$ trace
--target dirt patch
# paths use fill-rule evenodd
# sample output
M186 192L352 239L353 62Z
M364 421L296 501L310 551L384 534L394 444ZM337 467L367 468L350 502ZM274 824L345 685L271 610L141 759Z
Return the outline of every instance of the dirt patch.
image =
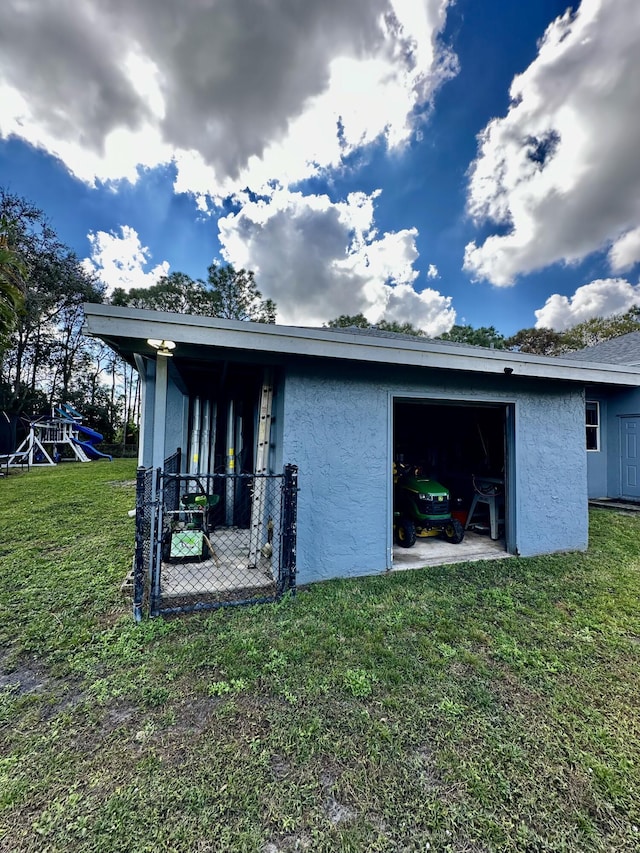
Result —
M21 662L11 659L10 652L4 652L0 657L0 690L8 689L20 695L41 692L53 687L53 681L43 669L42 667L31 661L25 660Z
M292 768L291 763L281 755L276 754L271 757L270 762L270 766L273 777L275 781L283 781L289 774Z
M335 825L349 821L355 818L357 813L352 809L346 805L337 801L332 796L325 800L323 807L325 813L328 819Z
M433 751L429 745L422 745L415 751L415 758L418 769L419 780L422 786L426 788L433 789L440 788L442 784L441 778L437 769Z
M69 680L59 680L47 674L41 666L26 662L20 665L8 664L8 657L6 654L0 661L0 691L4 690L9 691L17 696L37 696L41 703L40 714L42 720L48 720L63 712L71 710L86 701L86 694L81 690L77 681Z
M109 708L102 722L102 726L105 731L112 731L119 728L125 724L128 724L138 712L138 709L131 705L123 705Z
M356 811L344 803L337 800L332 793L332 789L339 779L341 774L341 770L333 766L329 766L324 769L319 778L320 785L325 795L323 803L323 811L331 823L335 825L353 820L357 815Z
M203 733L211 727L216 708L224 701L224 697L208 697L193 695L179 707L179 713L169 728L174 735L197 735Z
M312 849L312 840L302 835L291 835L283 837L276 842L271 841L264 844L259 853L297 853L297 851L304 851Z
M24 667L8 673L0 673L0 690L5 689L10 689L21 695L31 693L40 692L48 687L48 679L44 676L27 667Z

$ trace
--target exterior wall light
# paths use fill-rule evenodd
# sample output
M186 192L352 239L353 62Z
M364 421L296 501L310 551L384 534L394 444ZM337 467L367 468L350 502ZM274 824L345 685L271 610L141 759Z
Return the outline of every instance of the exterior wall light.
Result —
M169 340L147 339L147 343L151 346L156 349L159 356L170 357L174 356L172 350L174 350L176 346L175 342Z

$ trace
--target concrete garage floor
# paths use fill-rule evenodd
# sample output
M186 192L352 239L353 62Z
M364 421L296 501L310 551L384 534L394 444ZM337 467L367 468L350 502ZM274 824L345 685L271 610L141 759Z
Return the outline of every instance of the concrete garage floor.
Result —
M249 530L234 528L218 528L210 537L217 557L201 561L176 563L163 562L161 589L163 599L190 596L221 596L225 598L240 594L244 597L250 597L260 594L268 595L275 590L275 583L271 572L270 561L260 557L258 566L252 570L247 567L249 548ZM394 545L393 554L393 571L414 569L423 567L507 557L504 538L494 541L490 537L468 530L462 543L455 545L437 537L418 538L414 546L408 550Z
M483 535L467 530L463 541L458 544L449 543L438 537L418 538L414 546L407 549L394 545L393 554L393 571L405 570L431 566L489 559L498 559L511 556L505 550L505 542L504 538L494 541L487 535Z
M161 591L163 598L180 597L187 595L222 595L226 597L238 592L248 597L259 593L267 595L275 590L275 581L272 574L270 560L259 555L257 567L251 568L247 567L250 543L248 529L232 528L218 528L211 535L210 539L215 555L203 560L179 562L174 563L162 561Z

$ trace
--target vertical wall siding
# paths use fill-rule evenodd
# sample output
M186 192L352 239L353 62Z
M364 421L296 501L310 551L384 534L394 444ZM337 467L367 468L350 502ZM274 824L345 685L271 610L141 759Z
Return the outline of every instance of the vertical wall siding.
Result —
M189 400L178 388L169 376L167 386L167 411L165 425L165 457L174 452L180 446L186 454L188 437L188 410ZM145 410L143 414L142 427L144 431L144 457L140 462L143 466L148 467L152 465L154 429L153 417L155 396L155 364L151 362L145 384Z
M188 443L188 434L189 398L178 389L169 374L167 393L167 413L165 431L165 458L173 453L179 446L183 451L183 458L186 458Z
M607 489L605 494L610 497L618 497L622 494L621 471L621 457L622 449L620 441L621 415L640 415L640 389L612 391L607 399L606 414L607 436L606 446L607 478Z
M608 493L608 450L610 442L615 437L609 429L608 408L607 398L602 392L587 388L585 399L591 401L597 401L600 405L600 449L596 451L587 451L588 497L593 498L606 497Z
M284 396L283 457L299 467L298 540L299 583L327 578L380 572L387 569L391 508L391 442L389 410L391 396L429 396L435 399L468 399L470 404L481 401L516 402L516 438L515 461L516 497L515 544L519 554L530 555L587 547L587 481L584 442L584 395L582 389L558 383L526 382L510 377L463 376L444 372L421 372L309 363L288 368Z
M143 380L145 383L145 403L144 410L142 414L142 422L141 427L144 432L144 440L143 445L144 455L142 459L139 459L139 463L145 467L150 467L152 463L154 428L155 388L155 362L150 360L147 364L147 375Z

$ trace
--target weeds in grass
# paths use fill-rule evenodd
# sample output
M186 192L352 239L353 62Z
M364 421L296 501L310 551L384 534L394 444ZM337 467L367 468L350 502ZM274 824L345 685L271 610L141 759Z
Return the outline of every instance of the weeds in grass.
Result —
M240 693L248 687L247 682L243 679L233 679L229 682L224 680L212 682L208 687L207 692L209 696L219 697L223 695Z
M363 669L357 669L347 669L344 673L344 684L350 694L355 697L362 697L371 695L374 682L376 681L376 676Z

